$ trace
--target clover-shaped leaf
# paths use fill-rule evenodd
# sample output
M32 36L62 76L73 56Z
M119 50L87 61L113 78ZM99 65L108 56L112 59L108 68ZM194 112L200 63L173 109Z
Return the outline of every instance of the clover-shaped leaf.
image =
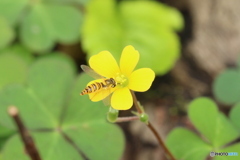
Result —
M33 134L33 138L35 139L35 142L40 150L42 159L51 160L55 160L72 159L81 160L84 158L81 158L76 150L72 149L73 148L63 137L60 133L54 132L48 132L44 133L37 133ZM19 136L15 135L10 139L9 140L3 149L2 154L3 152L3 158L7 160L14 160L17 158L23 160L30 160L30 159L26 154L24 151L23 145L21 140Z
M21 59L25 61L27 64L31 64L33 62L34 58L34 57L31 52L31 51L27 49L27 48L22 45L17 43L18 44L14 44L10 46L12 47L5 48L0 54L3 53L17 55L15 56L21 57Z
M18 44L16 44L8 48L3 48L5 49L0 52L0 72L1 76L0 81L0 89L7 85L9 85L15 83L24 83L26 79L27 71L27 69L30 64L33 60L33 56L32 55L27 49L22 46ZM2 146L10 135L11 135L13 131L12 130L5 127L0 124L0 151L2 147Z
M45 51L49 50L53 47L56 42L64 43L67 44L76 42L80 38L78 33L82 20L82 15L80 10L69 5L72 2L66 1L66 4L64 4L60 1L53 2L51 3L43 1L17 0L15 1L2 0L0 3L0 16L3 16L13 28L16 25L20 25L19 29L20 33L20 40L29 48L34 51L38 53L47 53ZM6 42L10 38L3 36L6 40ZM3 30L5 34L11 34L8 32ZM0 18L0 26L2 22Z
M113 129L114 126L109 125L111 124L106 124L106 120L105 118L108 108L104 107L100 101L97 106L96 103L90 103L88 96L86 96L79 98L79 90L83 88L85 84L89 83L90 78L86 75L82 75L76 82L77 86L73 90L69 105L69 109L66 112L63 123L64 132L71 138L76 140L75 142L84 153L89 156L90 159L117 159L113 157L120 157L122 152L123 152L123 148L124 142L121 131L117 127ZM118 144L119 150L113 149L111 150L114 144ZM105 151L99 149L100 146L101 146ZM99 146L95 144L100 144L102 145ZM97 154L91 154L95 152ZM106 153L107 149L107 155Z
M118 127L106 122L105 118L108 108L104 107L102 103L91 103L87 96L80 97L79 93L84 88L86 83L90 80L90 76L82 75L75 77L75 68L73 63L70 59L63 55L55 54L55 55L44 57L34 63L30 68L27 81L27 85L12 85L3 89L0 93L0 107L2 111L0 114L0 123L10 128L15 128L11 120L5 110L9 105L13 105L17 106L26 125L30 130L34 138L41 155L44 160L50 160L83 159L86 157L93 160L104 159L108 160L115 159L119 159L123 151L123 135ZM16 135L10 139L4 147L2 153L2 158L10 160L18 159L28 159L20 142L19 137Z
M240 115L240 103L237 104L231 109L230 114L230 118L234 125L236 125L237 129L238 127L239 133L240 131L240 123L239 119Z
M227 156L215 156L214 160L239 160L239 159L240 143L236 143L236 144L231 145L221 149L217 152L221 152L219 153L223 152L226 153L227 151L229 155ZM239 155L234 155L230 156L230 152L231 154L232 152L236 153Z
M14 36L14 32L13 30L10 26L7 21L4 17L0 15L0 29L1 27L0 33L1 37L0 35L0 49L2 49L6 47L13 39L15 35Z
M240 82L239 84L240 78L240 72L236 69L228 69L219 75L214 82L213 89L215 95L217 99L226 104L233 104L240 101Z
M49 23L49 19L48 16L45 11L44 5L35 5L30 12L23 20L21 24L20 33L21 42L31 49L34 50L38 51L42 51L49 50L54 44L54 36L53 29Z
M228 147L222 147L239 137L237 130L233 125L226 117L226 116L219 112L216 105L213 101L208 98L198 98L189 104L189 117L192 122L198 130L203 136L203 138L198 137L197 135L185 129L177 129L173 130L170 134L167 139L167 144L170 149L177 158L182 159L190 160L191 159L200 160L209 155L210 151L220 152L224 150L229 150L230 151ZM175 144L182 144L182 146L177 145Z
M202 140L202 139L192 132L186 129L182 128L176 128L168 135L166 143L169 148L172 152L174 156L178 159L191 160L202 160L206 158L207 154L209 154L212 148L211 147L209 144L203 141Z
M28 0L1 0L0 3L0 15L4 16L8 21L10 23L8 24L15 25L19 19L21 15L21 13L26 6L28 2Z
M34 6L29 14L25 18L22 23L20 32L22 41L26 45L33 50L40 51L48 50L52 48L55 42L58 41L64 43L69 43L74 42L78 39L79 35L77 34L80 26L81 20L81 16L80 12L70 6L38 4Z
M152 1L122 1L117 5L114 0L105 0L104 2L100 0L93 0L88 4L85 21L82 32L83 42L83 46L86 50L89 57L107 48L116 58L120 58L122 48L127 45L133 45L141 54L141 59L138 65L139 68L146 67L150 67L158 74L163 74L171 69L179 55L180 49L180 43L178 38L174 31L175 30L180 30L183 26L183 21L180 13L176 10L160 3Z
M14 132L10 129L6 127L4 127L4 126L0 124L0 152L1 154L1 150L3 146L7 140Z
M230 122L226 117L226 116L219 112L215 103L211 100L207 98L198 98L191 103L189 107L189 117L192 122L196 127L210 142L214 147L220 147L232 141L238 137L238 134L236 129Z
M0 76L1 74L0 83L0 89L5 86L12 83L23 83L26 79L27 69L30 63L32 62L33 58L32 56L26 49L19 45L15 45L10 48L6 48L0 52Z
M59 3L63 4L67 3L71 3L76 4L85 5L90 1L92 0L41 0L44 2Z
M71 43L76 42L79 38L79 34L75 34L78 33L79 33L80 24L82 19L81 15L78 10L74 8L69 6L57 5L48 5L47 7L46 5L46 10L50 18L51 23L54 34L55 34L56 40L62 43Z

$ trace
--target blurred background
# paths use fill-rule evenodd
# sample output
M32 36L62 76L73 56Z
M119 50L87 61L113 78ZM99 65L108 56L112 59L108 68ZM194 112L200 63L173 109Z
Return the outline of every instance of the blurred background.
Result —
M235 100L221 99L221 94L215 93L213 85L216 78L225 70L231 68L237 68L240 49L240 1L236 0L229 1L221 0L215 1L203 0L199 1L191 0L108 0L104 1L98 0L0 0L0 90L17 83L26 84L29 70L39 59L53 55L65 55L73 62L77 74L81 74L80 64L88 64L89 57L103 50L109 50L118 60L125 45L133 45L140 53L140 61L137 68L148 67L152 68L157 75L150 90L144 93L135 93L161 136L165 139L173 128L180 126L196 131L187 115L187 105L195 98L203 96L209 97L216 101L220 109L224 114L228 114ZM162 149L146 126L138 121L117 124L122 128L125 138L125 145L121 160L149 160L166 159ZM0 153L5 144L12 133L5 124L0 124ZM131 116L131 111L120 111L120 116ZM0 108L1 115L6 114L4 109ZM223 83L228 89L229 81ZM240 96L235 99L240 100Z

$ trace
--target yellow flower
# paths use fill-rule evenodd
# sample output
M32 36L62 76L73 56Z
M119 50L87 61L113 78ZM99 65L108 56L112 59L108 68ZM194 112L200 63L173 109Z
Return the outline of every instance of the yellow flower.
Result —
M97 73L102 76L108 78L113 78L116 83L116 87L112 88L110 92L105 90L100 90L99 93L90 93L89 96L92 101L99 101L105 98L111 93L113 93L110 101L111 105L114 109L121 110L126 110L131 108L133 104L132 96L130 90L135 91L142 92L147 91L150 87L155 77L154 71L149 68L144 68L138 69L134 71L134 67L135 68L139 60L139 51L135 50L133 46L129 45L123 49L122 53L119 66L116 61L112 55L109 51L103 51L95 55L90 58L89 63L90 67ZM89 83L89 84L100 81L102 80L96 80Z

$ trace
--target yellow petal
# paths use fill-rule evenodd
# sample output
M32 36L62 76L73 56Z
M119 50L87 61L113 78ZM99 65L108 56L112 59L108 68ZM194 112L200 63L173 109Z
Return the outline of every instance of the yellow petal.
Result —
M139 60L139 53L133 46L129 45L127 46L123 49L123 50L120 61L120 66L121 72L127 76L129 76L132 72L136 66Z
M143 92L149 89L155 77L155 75L154 71L149 68L142 68L140 69L139 69L135 71L131 74L129 78L129 82L128 86L131 90L136 91Z
M106 51L103 51L91 57L89 61L89 64L92 69L99 74L105 77L106 77L110 78L115 76L115 74L120 72L120 70L116 61L110 52Z
M107 90L103 89L99 91L94 93L90 93L89 96L90 100L94 102L96 102L104 99L111 94L111 90Z
M111 98L111 105L114 109L121 110L127 110L131 108L133 104L133 101L132 96L129 89L126 87L124 88L120 88L116 90L113 94Z

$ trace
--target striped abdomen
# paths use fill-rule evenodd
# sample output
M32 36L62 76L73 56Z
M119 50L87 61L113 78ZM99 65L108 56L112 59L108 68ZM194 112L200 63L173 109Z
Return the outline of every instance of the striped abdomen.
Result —
M113 89L116 85L116 83L114 79L112 78L108 79L103 80L103 82L96 82L91 84L84 89L80 94L81 95L90 94L88 93L93 93L100 90L101 89L112 87Z

